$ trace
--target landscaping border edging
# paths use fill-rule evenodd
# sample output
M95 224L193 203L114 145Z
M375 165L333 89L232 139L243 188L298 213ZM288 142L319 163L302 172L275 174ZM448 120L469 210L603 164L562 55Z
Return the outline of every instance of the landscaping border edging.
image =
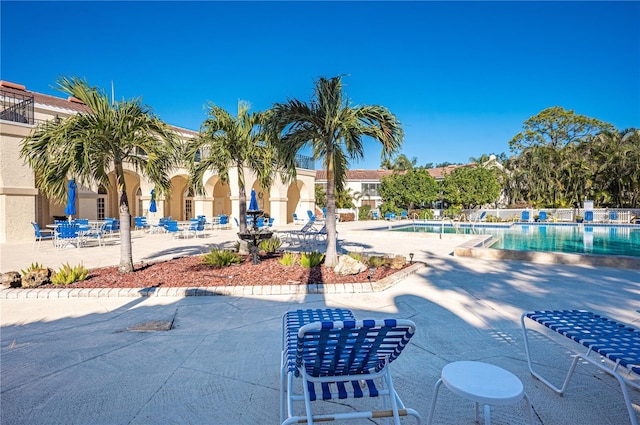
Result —
M375 282L341 283L328 285L324 284L304 284L232 286L193 287L105 288L56 288L38 289L8 288L0 289L0 299L48 299L130 297L176 297L199 296L237 296L270 295L328 294L381 292L394 286L403 279L427 267L426 263L416 261L408 267L392 275Z

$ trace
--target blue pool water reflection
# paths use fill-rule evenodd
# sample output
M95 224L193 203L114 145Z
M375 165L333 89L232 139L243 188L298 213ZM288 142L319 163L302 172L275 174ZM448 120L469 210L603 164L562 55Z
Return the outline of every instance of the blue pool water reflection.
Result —
M600 225L594 226L572 225L539 225L517 224L510 227L470 226L458 227L416 223L392 228L391 231L439 233L456 234L488 234L499 240L490 248L531 251L541 251L571 253L583 253L609 255L622 255L640 257L640 226L608 226Z

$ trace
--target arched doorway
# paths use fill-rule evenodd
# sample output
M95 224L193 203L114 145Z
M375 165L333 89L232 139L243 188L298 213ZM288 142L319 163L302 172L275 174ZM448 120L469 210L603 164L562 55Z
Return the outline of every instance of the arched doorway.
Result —
M259 182L256 181L251 189L255 190L259 208L270 217L271 215L271 201L270 190L269 188L265 189L261 186ZM248 196L247 202L251 201L250 200L250 190Z
M231 215L231 198L230 188L228 184L218 180L213 189L214 202L213 209L213 215L216 216L222 214Z

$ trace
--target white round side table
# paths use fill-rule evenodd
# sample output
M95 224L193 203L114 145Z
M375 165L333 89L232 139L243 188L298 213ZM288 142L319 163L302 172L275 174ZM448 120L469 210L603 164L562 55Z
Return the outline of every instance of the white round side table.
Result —
M479 422L478 411L481 402L484 406L485 425L490 425L490 405L511 405L519 402L524 398L527 405L529 423L533 425L533 415L530 401L524 390L522 382L512 373L494 365L473 361L458 361L446 365L442 370L440 379L436 382L427 424L431 425L435 408L436 401L439 389L442 383L453 393L474 402L475 406L475 421Z

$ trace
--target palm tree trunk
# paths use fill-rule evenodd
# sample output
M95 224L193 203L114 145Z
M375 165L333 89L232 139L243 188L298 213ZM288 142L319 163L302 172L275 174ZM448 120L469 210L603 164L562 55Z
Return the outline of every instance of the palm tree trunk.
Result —
M327 239L327 248L325 258L325 266L332 268L338 264L337 249L336 230L335 207L335 182L333 174L333 170L330 165L327 169L327 211L325 221L326 219Z
M132 255L131 236L131 230L130 213L123 168L121 163L116 163L115 169L116 185L119 195L120 245L120 254L119 273L128 273L134 270Z

